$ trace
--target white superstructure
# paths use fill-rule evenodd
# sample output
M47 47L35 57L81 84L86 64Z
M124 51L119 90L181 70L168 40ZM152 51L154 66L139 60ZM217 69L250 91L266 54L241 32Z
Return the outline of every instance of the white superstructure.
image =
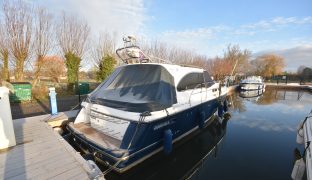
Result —
M129 121L139 121L141 113L125 111L93 103L83 102L82 105L82 109L78 115L74 123L90 123L92 127L98 130L111 137L121 140L124 136L125 132L129 125ZM147 116L144 121L147 122L151 122L156 120L161 119L169 115L173 115L177 113L181 112L192 107L219 97L227 94L227 86L221 87L221 92L219 92L219 83L215 83L208 87L202 87L192 88L182 91L178 91L176 88L177 103L173 105L165 110L155 111L151 112L151 116ZM179 86L178 85L182 78L189 74L194 73L204 73L203 69L194 68L192 67L185 67L178 65L165 64L149 63L144 64L156 64L165 67L168 71L174 78L175 86ZM127 121L122 120L126 119Z
M264 88L265 87L263 78L260 76L248 76L248 77L242 80L241 79L240 86L241 90L260 90Z

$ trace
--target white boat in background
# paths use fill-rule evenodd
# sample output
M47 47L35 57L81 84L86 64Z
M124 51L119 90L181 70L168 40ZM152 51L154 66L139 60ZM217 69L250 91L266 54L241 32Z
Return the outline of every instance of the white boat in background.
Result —
M92 155L95 160L118 172L124 172L158 152L162 150L166 153L170 153L172 149L173 144L199 128L204 128L214 113L218 112L219 116L227 109L226 94L227 96L227 88L220 85L212 80L208 72L203 69L153 61L147 56L136 46L132 44L131 37L125 39L125 47L116 50L117 55L125 62L125 65L119 67L87 97L86 101L82 103L82 108L74 122L69 124L67 127L73 137L74 142L86 153Z
M261 90L265 88L264 81L262 77L260 76L248 76L248 77L242 80L241 79L240 85L240 89L243 90Z

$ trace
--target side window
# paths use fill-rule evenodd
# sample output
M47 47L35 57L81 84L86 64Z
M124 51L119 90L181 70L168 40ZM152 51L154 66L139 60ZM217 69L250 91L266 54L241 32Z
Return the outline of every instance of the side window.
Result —
M203 73L191 73L186 75L180 80L180 81L177 87L178 92L179 91L183 91L188 89L192 89L196 87L200 88L199 84L204 85L204 78Z
M207 71L204 71L204 80L207 88L213 85L214 83L214 82L211 78L211 77Z

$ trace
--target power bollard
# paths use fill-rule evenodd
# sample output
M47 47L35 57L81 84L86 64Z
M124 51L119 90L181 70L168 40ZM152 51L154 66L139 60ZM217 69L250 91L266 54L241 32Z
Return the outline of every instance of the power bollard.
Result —
M54 115L58 114L57 105L56 96L57 92L56 94L55 89L56 88L52 87L50 88L49 89L50 102L51 110L51 114Z

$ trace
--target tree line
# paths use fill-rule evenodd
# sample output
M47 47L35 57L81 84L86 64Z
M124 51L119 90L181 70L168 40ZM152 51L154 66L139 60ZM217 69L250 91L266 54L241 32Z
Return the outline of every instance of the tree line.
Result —
M2 67L2 79L9 81L11 68L16 81L24 81L24 73L26 67L30 67L33 71L32 85L36 86L40 77L41 71L59 74L61 66L59 60L54 64L52 60L58 58L51 58L46 62L47 56L53 52L58 52L65 61L67 79L70 89L78 79L82 60L87 53L91 54L96 71L96 79L101 81L107 77L119 63L115 55L116 43L116 33L106 32L100 33L98 40L90 47L91 29L87 22L77 18L64 12L60 14L53 14L43 7L34 6L21 0L4 0L2 6L2 11L0 19L0 56ZM252 54L250 50L246 49L242 49L237 45L229 45L224 51L223 55L212 58L200 54L193 51L175 47L159 41L145 41L141 40L138 43L142 50L151 57L158 57L158 59L166 59L176 64L184 64L198 66L208 70L216 79L222 79L226 76L238 74L254 74L266 77L282 73L286 63L282 57L272 54L268 54L257 57L252 60ZM46 67L54 67L52 71L47 71Z
M201 55L193 51L179 48L167 44L163 42L155 41L148 43L144 41L140 43L140 47L148 54L158 57L162 59L167 59L171 62L175 64L182 64L194 66L203 68L207 70L213 75L215 79L220 80L224 79L226 76L235 75L257 75L265 77L269 77L282 74L284 70L285 64L284 58L280 56L273 54L266 54L256 57L252 57L252 52L247 49L241 49L239 45L235 45L229 44L224 51L222 56L217 56L213 58L210 58L204 55Z

